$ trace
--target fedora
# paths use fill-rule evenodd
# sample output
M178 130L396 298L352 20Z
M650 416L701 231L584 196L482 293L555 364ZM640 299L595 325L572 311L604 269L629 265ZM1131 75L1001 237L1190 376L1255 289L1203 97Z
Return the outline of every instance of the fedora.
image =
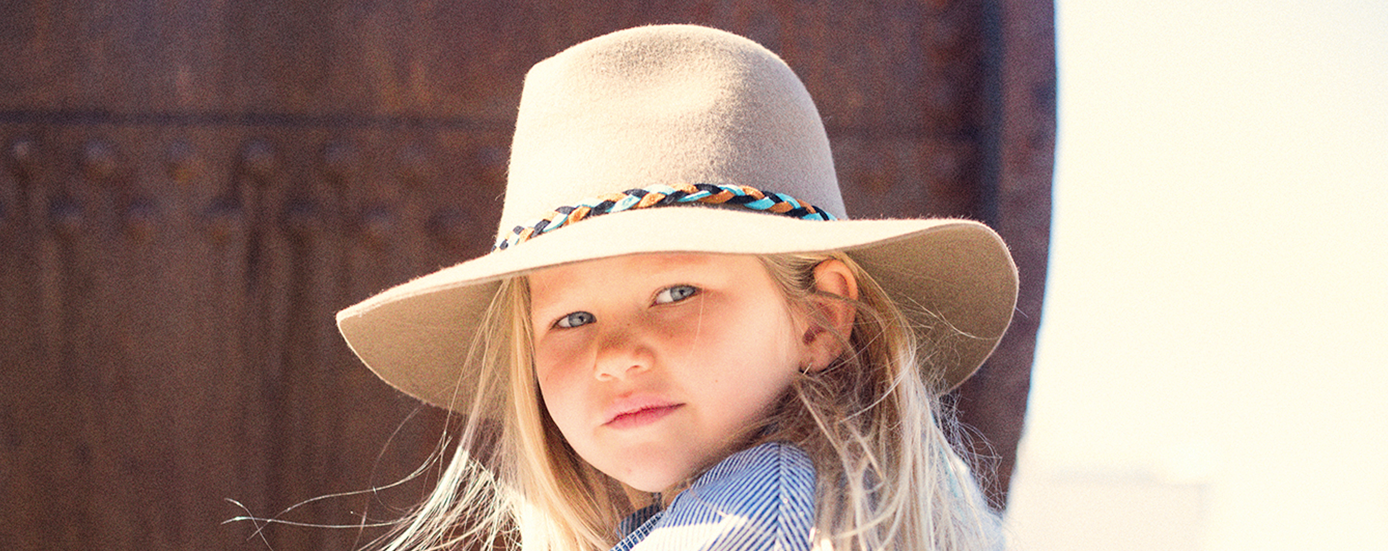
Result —
M944 391L972 375L995 347L1010 322L1017 294L1017 270L1003 241L986 225L962 219L847 219L829 145L818 111L800 80L778 56L752 41L723 31L688 25L659 25L619 31L581 43L535 65L525 77L513 140L503 209L493 252L395 286L337 313L338 328L357 356L384 381L425 402L452 409L471 369L464 358L484 313L504 280L549 267L622 255L668 252L760 255L844 251L862 266L906 313L929 358L926 377Z

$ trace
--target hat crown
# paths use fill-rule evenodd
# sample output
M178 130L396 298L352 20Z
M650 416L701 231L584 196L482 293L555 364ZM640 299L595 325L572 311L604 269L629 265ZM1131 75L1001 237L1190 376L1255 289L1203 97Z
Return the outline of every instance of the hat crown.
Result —
M534 66L525 79L512 147L506 196L500 234L563 205L633 188L682 183L738 184L786 194L843 218L844 211L828 141L819 114L803 84L777 55L752 41L723 31L685 24L633 28L586 41Z

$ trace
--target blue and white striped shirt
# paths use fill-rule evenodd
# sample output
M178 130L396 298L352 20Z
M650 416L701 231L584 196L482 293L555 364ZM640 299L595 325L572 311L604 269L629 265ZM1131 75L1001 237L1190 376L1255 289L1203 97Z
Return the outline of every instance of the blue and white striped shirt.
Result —
M688 488L676 496L667 509L657 511L658 504L636 512L623 521L620 527L624 537L612 551L808 551L814 522L814 495L815 471L807 453L786 443L766 443L731 455L701 476Z

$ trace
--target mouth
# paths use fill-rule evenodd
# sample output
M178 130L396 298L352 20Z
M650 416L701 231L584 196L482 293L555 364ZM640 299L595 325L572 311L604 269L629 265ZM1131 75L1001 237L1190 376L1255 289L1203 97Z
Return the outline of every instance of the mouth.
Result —
M627 429L641 427L655 422L672 413L685 405L664 400L639 399L635 400L622 400L615 403L609 409L604 427L616 429Z

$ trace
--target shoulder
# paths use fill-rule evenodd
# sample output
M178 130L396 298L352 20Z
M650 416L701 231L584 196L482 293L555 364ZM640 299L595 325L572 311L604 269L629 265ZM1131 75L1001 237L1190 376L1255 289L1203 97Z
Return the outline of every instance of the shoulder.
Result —
M815 474L813 465L808 455L798 447L786 443L772 442L753 447L730 456L708 471L676 499L686 497L725 502L729 505L750 504L772 501L770 494L799 494L801 490L807 490L812 499Z
M809 549L809 540L814 524L814 495L815 471L808 455L797 447L782 443L766 443L730 456L708 471L677 497L659 517L637 550L667 549L804 551Z

